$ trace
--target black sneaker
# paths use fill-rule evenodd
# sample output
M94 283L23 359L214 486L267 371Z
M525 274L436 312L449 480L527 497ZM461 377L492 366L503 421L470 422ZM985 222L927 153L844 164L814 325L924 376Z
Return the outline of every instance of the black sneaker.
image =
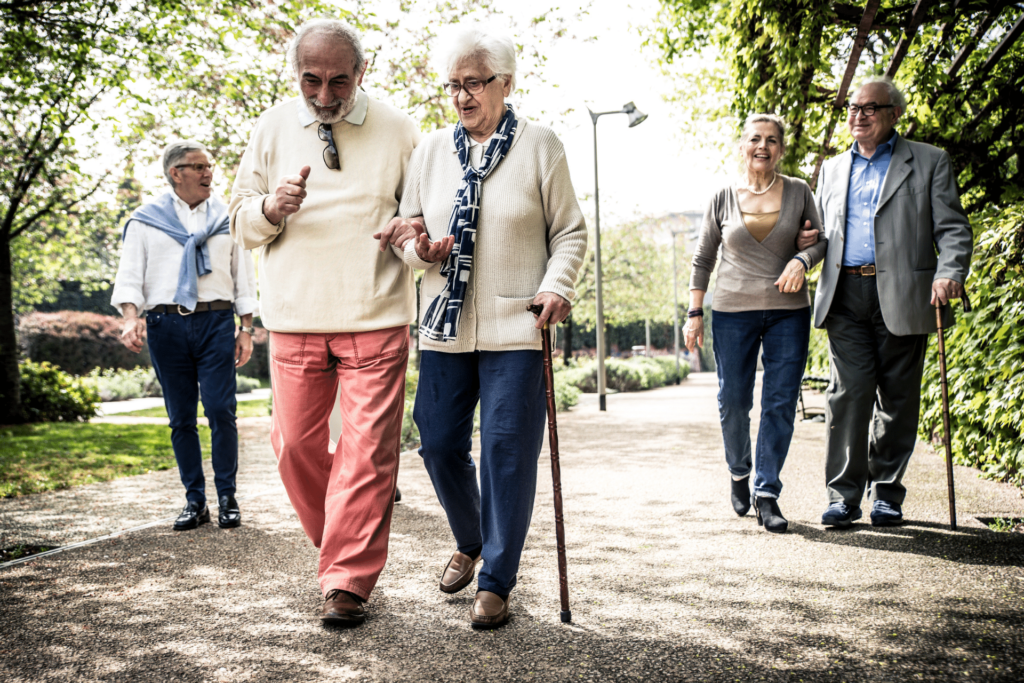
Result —
M821 523L825 526L844 528L850 527L854 522L862 517L862 510L858 507L852 507L843 502L835 502L830 504L822 517Z
M174 523L172 528L176 531L195 529L202 524L209 523L211 519L208 507L205 503L188 502Z
M882 500L875 500L870 517L872 526L878 527L903 525L904 520L901 505Z

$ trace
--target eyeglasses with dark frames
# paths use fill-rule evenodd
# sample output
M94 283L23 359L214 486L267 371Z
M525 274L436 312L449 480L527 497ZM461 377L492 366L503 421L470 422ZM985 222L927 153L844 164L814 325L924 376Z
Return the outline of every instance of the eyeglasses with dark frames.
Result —
M321 123L318 128L318 135L321 140L327 142L327 146L323 152L323 159L328 169L333 170L340 170L340 157L333 138L332 126L329 124Z
M856 117L860 112L866 117L872 117L878 110L883 109L894 108L895 105L889 104L884 105L872 104L858 105L851 103L847 105L847 107L850 117Z
M456 96L464 89L470 94L479 94L489 84L497 78L496 74L485 80L470 79L463 83L450 82L442 84L443 91L450 96Z
M202 173L209 169L209 170L213 170L214 164L210 163L188 163L184 164L178 164L173 167L179 169L186 168L190 168L198 173Z

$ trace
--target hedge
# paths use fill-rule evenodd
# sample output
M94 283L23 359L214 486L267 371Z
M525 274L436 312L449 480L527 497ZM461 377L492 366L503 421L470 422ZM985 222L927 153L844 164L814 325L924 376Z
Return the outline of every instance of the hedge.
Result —
M946 360L948 373L952 443L955 462L981 469L988 477L1024 486L1024 345L1021 332L1024 328L1024 202L1002 209L988 209L972 215L974 234L978 236L967 286L974 312L965 315L957 306L957 323L945 335ZM922 437L933 439L942 434L941 392L936 343L931 343L926 361L920 430Z
M19 345L23 356L35 362L48 362L73 375L83 375L98 367L106 369L126 369L151 365L147 347L139 354L133 353L123 346L120 339L122 324L121 318L93 313L73 311L63 311L55 313L45 313L35 312L21 317L18 328Z
M626 392L646 390L675 383L677 379L674 356L662 356L651 358L639 356L627 359L610 358L605 361L607 388L615 391ZM558 371L556 375L556 388L560 381L571 385L586 393L593 393L597 391L597 360L587 360ZM689 363L681 362L678 379L685 379L689 372Z
M31 361L25 361L19 364L21 403L27 422L72 422L87 421L96 415L96 405L100 399L99 394L80 378L75 377L48 363L35 363Z

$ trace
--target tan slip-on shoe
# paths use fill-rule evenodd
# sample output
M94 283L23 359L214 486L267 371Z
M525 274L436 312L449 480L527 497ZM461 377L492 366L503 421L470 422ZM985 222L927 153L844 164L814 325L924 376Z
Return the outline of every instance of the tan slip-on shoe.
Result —
M473 629L491 629L503 626L509 619L509 606L510 598L503 599L496 594L486 591L478 591L475 598L470 614L470 619Z
M321 619L324 624L343 626L355 626L363 623L365 619L365 612L360 601L344 591L339 589L332 589L327 593L322 611Z
M440 582L440 590L445 593L452 594L459 592L469 584L474 578L476 565L481 561L481 555L474 558L460 552L456 551L444 570Z

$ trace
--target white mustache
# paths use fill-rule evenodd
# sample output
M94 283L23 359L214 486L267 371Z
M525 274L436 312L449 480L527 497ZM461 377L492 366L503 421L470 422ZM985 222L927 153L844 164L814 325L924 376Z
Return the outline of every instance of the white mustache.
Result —
M316 96L307 97L307 101L313 106L319 109L331 109L339 106L345 103L344 98L339 98L327 104L322 104L317 100Z

